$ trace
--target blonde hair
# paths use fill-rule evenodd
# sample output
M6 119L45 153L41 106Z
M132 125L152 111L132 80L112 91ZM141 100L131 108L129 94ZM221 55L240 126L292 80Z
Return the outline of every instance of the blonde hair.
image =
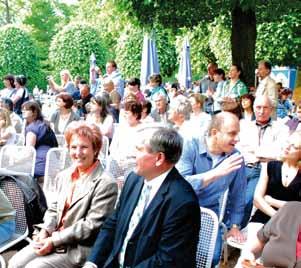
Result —
M69 70L65 69L60 72L60 76L65 75L63 74L67 74L69 79L68 80L68 81L72 81L72 76ZM61 82L63 86L65 84L63 80L61 78Z
M5 121L5 128L6 128L12 125L9 113L7 109L0 109L0 119L4 119Z

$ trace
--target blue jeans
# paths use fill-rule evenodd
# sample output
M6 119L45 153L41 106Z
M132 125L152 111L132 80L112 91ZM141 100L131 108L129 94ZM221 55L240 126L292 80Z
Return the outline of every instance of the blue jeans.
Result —
M243 228L248 224L251 214L253 206L253 202L255 189L258 182L261 170L261 166L256 167L251 167L253 168L246 166L245 172L246 170L247 183L246 196L245 207L245 211L243 219L241 224L241 228Z
M0 224L0 244L10 239L14 233L15 231L15 221L13 220L8 220L10 221L5 221Z

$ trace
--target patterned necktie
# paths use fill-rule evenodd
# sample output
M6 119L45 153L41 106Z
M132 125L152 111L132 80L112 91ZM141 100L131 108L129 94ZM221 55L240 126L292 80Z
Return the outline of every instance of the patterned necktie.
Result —
M131 237L143 214L145 210L147 207L149 201L151 189L152 187L149 185L144 185L142 191L135 209L130 220L128 230L121 249L119 256L119 260L120 268L124 267L123 266L126 248L127 244Z

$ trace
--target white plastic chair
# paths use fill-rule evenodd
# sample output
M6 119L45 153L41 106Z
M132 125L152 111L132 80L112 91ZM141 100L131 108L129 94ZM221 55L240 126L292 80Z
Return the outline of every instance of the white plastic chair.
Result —
M16 136L15 145L24 146L25 142L25 137L23 133L16 133Z
M201 213L200 225L199 240L197 247L196 260L196 268L211 268L212 261L215 247L218 230L218 219L216 213L211 210L206 208L200 207Z
M107 173L111 175L114 179L116 179L118 186L118 199L119 197L119 196L123 187L125 179L129 173L133 170L136 164L137 163L133 160L135 159L130 159L127 161L118 161L109 156L108 159L106 169L105 169Z
M0 255L0 263L1 267L0 265L1 268L6 268L6 264L4 258L3 259L2 255Z
M99 153L98 158L105 168L107 165L109 150L109 140L107 136L103 136L102 139L102 147L100 152Z
M16 224L16 228L15 232L11 238L0 245L0 253L2 253L6 250L25 239L29 242L31 241L30 238L27 238L29 232L26 219L25 207L24 202L24 196L22 190L18 186L14 180L7 178L0 181L0 186L1 190L5 193L8 199L11 203L13 207L16 211L16 219L15 217ZM1 267L6 267L4 258L0 254Z
M4 145L6 146L3 146L0 152L0 168L6 169L8 171L12 171L26 174L26 175L30 174L30 175L34 176L35 163L36 157L36 151L34 147L30 146L8 145Z
M126 175L135 167L136 163L134 160L135 159L129 159L121 161L114 159L113 158L109 156L108 158L106 170L112 177L116 179L120 177L124 177Z
M66 142L65 137L63 134L55 134L58 144L58 147L64 147L66 146Z
M56 175L61 171L71 166L72 164L67 148L51 148L47 153L46 157L46 161L44 179L43 189L47 202L48 206L57 196L57 186Z

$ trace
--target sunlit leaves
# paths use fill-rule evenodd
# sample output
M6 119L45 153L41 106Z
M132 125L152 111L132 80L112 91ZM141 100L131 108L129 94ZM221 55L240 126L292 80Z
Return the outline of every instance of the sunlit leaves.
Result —
M16 74L25 74L28 78L28 85L30 89L36 84L41 87L42 85L43 74L41 72L36 52L36 48L32 40L27 32L23 30L16 26L11 25L7 25L0 28L0 78L9 73Z
M79 75L84 76L87 80L89 72L89 59L92 52L95 54L97 61L98 66L103 67L105 63L106 59L106 48L105 48L97 30L93 27L87 24L71 24L66 26L54 37L50 47L50 52L49 56L50 62L54 70L54 75L59 73L63 69L69 69L73 75Z

